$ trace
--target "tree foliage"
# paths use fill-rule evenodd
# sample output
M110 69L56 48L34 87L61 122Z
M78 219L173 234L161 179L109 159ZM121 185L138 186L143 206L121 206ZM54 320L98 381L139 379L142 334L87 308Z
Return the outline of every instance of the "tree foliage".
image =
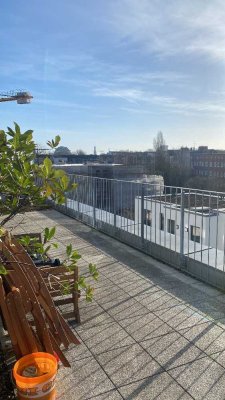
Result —
M69 179L65 172L61 170L57 170L53 168L52 161L47 157L44 159L43 164L38 165L34 163L35 157L35 144L33 140L33 131L29 130L22 133L19 126L16 122L14 129L8 127L7 131L0 130L0 210L1 214L8 214L6 218L1 221L0 225L2 226L20 211L24 209L24 207L42 204L49 198L60 204L64 202L64 193L75 188L77 185L70 185ZM60 137L56 135L55 139L47 144L52 148L57 147L60 141Z
M166 144L165 140L161 131L160 130L157 134L156 138L153 139L153 146L155 150L155 172L163 176L166 181L167 177L167 176L169 164L168 155L166 149Z
M155 151L157 151L164 150L164 149L166 145L166 143L162 132L160 130L157 134L157 135L153 140L153 147Z
M22 133L18 123L14 123L14 129L8 127L6 131L0 129L0 215L3 216L0 223L0 238L4 233L4 225L16 215L32 206L37 206L45 204L46 200L50 199L59 205L65 202L65 193L75 189L78 184L71 184L68 175L62 170L54 169L52 162L47 156L41 164L37 165L35 162L35 144L33 140L33 130L28 130ZM28 235L20 241L32 257L39 256L45 259L52 246L57 248L57 243L50 243L55 234L55 228L50 228L46 227L43 232L43 241L33 238ZM68 245L66 250L67 256L63 261L68 271L73 271L77 266L77 262L81 257L76 250L72 248L72 245ZM93 292L93 288L86 280L86 276L80 276L79 280L76 284L79 291L84 289L86 296L86 300L91 301ZM51 149L56 149L60 142L60 136L57 135L53 140L46 142ZM95 265L89 264L89 276L95 280L99 276ZM5 265L0 265L0 275L6 273ZM71 289L68 282L67 289ZM63 287L64 292L67 290Z
M75 152L75 154L80 155L85 155L86 154L85 151L84 151L81 149L77 149Z

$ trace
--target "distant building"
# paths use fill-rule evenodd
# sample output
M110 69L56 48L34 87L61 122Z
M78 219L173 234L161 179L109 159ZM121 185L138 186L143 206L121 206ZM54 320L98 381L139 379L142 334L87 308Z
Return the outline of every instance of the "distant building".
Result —
M186 203L184 209L184 239L185 253L190 253L194 251L195 244L200 245L199 250L207 249L212 247L224 251L224 239L225 209L225 202L223 201L219 209L217 196L211 197L211 207L209 207L209 199L201 194L199 196L200 206L197 205L196 193L193 193L192 197L188 195L186 199ZM146 238L155 238L157 243L162 243L167 242L171 249L179 251L180 241L181 218L180 199L179 195L171 199L171 195L167 195L167 197L163 196L150 197L146 196L143 203L144 216L143 217L143 222L145 226L144 231ZM135 223L137 226L141 218L141 197L137 197L135 203Z
M186 147L182 147L179 149L174 149L168 150L169 161L171 165L178 167L182 166L182 168L191 169L191 149L190 149Z
M193 175L197 176L208 177L221 178L225 178L225 151L221 150L208 149L208 146L202 146L195 150L191 150L191 164Z
M100 157L96 154L66 154L54 155L54 153L36 153L36 162L38 163L42 163L45 157L49 157L55 165L56 164L81 164L93 162L98 162L99 158Z
M155 152L151 150L147 151L142 151L144 152L136 151L110 151L110 152L106 154L102 154L98 157L100 162L109 163L122 164L125 166L132 166L136 165L141 166L144 168L144 173L151 174L149 173L154 173L155 169Z
M69 174L77 176L78 186L77 190L83 193L88 202L89 205L97 207L107 211L114 212L123 213L123 216L133 217L135 197L140 194L141 189L147 195L158 194L163 193L164 187L164 182L163 177L154 175L147 175L143 173L144 169L143 166L126 166L119 164L67 164L61 165L55 165L55 168L64 170ZM67 196L74 198L72 193ZM89 177L95 178L97 179L89 179ZM140 185L141 182L144 186Z

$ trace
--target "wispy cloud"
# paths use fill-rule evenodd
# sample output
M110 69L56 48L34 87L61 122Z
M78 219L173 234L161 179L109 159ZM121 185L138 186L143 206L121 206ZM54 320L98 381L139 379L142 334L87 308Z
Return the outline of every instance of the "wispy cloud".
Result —
M119 89L101 88L97 88L93 90L94 95L102 97L104 97L119 98L127 101L133 103L137 103L137 100L143 100L143 92L135 89Z
M173 83L171 84L183 84L188 82L189 78L190 78L188 74L181 73L172 71L165 71L161 72L159 71L147 72L142 70L142 71L134 73L124 72L123 74L119 74L114 78L115 82L122 83L136 83L145 85L147 83L161 85Z
M162 56L169 56L177 54L190 54L205 55L215 60L225 61L225 2L222 0L194 0L189 1L175 0L166 1L146 0L116 0L110 12L109 22L111 23L112 29L116 31L120 38L122 43L126 44L131 42L137 46L141 46L145 51Z
M41 96L33 101L37 104L54 107L67 108L75 110L90 110L94 108L92 107L87 105L83 105L78 103L74 103L73 101L56 100L50 99L41 98Z
M152 105L157 107L156 114L161 110L162 113L167 109L168 111L173 112L181 113L185 115L189 115L192 113L198 114L207 113L213 115L224 115L225 111L225 102L213 101L189 101L175 97L160 95L148 91L132 89L133 88L128 89L114 88L116 89L108 88L101 88L94 90L94 95L104 97L119 98L129 103L135 103L136 108L122 107L122 109L131 113L148 114L152 114L154 111L147 109L146 111L146 106Z

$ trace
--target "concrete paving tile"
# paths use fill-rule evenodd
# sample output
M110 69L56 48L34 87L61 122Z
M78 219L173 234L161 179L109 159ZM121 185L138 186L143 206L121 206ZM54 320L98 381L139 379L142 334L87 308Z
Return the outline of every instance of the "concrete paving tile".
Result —
M113 267L113 265L116 264L116 260L115 260L110 256L105 253L103 253L103 257L104 256L101 261L100 261L98 265L99 269L105 270L103 269L110 266L111 266L112 269Z
M168 277L162 273L160 276L158 276L150 275L149 277L153 282L164 290L168 292L168 294L174 295L174 296L176 295L174 291L173 292L173 288L175 288L180 285L180 280L176 278L170 277L170 274Z
M80 360L83 358L92 357L92 353L90 352L85 344L78 335L76 335L82 344L70 347L69 348L69 349L64 351L65 355L70 363Z
M149 377L134 383L124 386L119 387L119 391L122 395L124 399L131 400L149 400L153 399L162 400L191 400L192 398L189 394L185 392L183 388L172 378L165 372L160 374Z
M145 293L145 291L152 287L152 284L146 280L139 278L138 277L135 281L129 282L125 281L117 283L120 288L121 288L127 293L131 296L134 296Z
M118 291L116 286L115 289L115 293L110 293L106 301L99 302L99 303L103 309L107 311L110 315L114 315L127 308L130 306L131 299L129 295L122 291L120 288ZM133 302L135 302L134 299Z
M106 393L93 397L91 397L90 400L122 400L123 398L117 390L113 390L109 392L106 392Z
M120 263L116 262L113 262L113 264L107 265L101 268L101 273L111 279L112 278L116 279L121 275L125 275L127 280L130 279L135 279L135 275L133 272L129 271L129 269L125 267Z
M133 338L137 341L142 341L147 339L156 337L161 336L173 331L173 329L153 314L153 313L149 312L149 313L145 315L137 316L121 320L120 323Z
M122 320L129 318L133 319L134 317L142 315L145 315L149 313L148 309L134 299L130 298L129 297L126 301L120 304L115 306L108 310L108 313L119 322Z
M129 297L130 296L117 286L115 285L110 287L109 288L108 293L105 293L103 296L99 295L98 294L97 302L106 310L109 308L111 308L111 306L116 305L123 299L128 299Z
M81 323L79 324L74 320L69 320L69 325L78 332L81 330L88 329L92 327L96 327L100 325L109 324L110 322L114 322L114 319L107 314L99 305L94 302L95 303L90 303L80 306L80 311ZM63 312L67 312L65 313L72 311L71 305L64 305L59 307L60 311Z
M108 276L115 281L131 281L129 282L136 281L140 278L140 275L135 272L132 271L129 267L124 265L121 263L115 263L111 269L109 268L104 269L104 274Z
M225 314L224 305L222 305L216 300L215 300L211 298L207 302L201 303L198 302L198 301L190 303L190 307L195 311L201 313L210 318L215 319L221 318L225 318ZM217 317L219 318L214 318Z
M136 341L122 328L115 322L107 324L103 324L87 329L79 329L79 335L83 341L92 352L92 353L97 354L116 348L121 347L132 344Z
M77 330L89 329L92 327L96 327L102 324L111 323L109 322L114 322L114 321L102 308L97 305L93 305L93 307L92 308L90 304L90 308L82 309L80 311L81 319L81 323L77 328Z
M178 286L174 287L171 289L169 291L170 294L179 298L183 301L189 302L196 301L202 302L207 301L208 298L206 294L205 294L199 290L194 288L193 286L183 283L180 282Z
M162 372L161 368L157 362L153 360L151 356L137 344L132 345L123 348L115 349L101 354L95 357L115 385L124 385L143 378Z
M204 324L197 326L181 331L182 335L193 343L199 348L204 351L208 354L216 353L217 352L221 352L225 350L225 332L223 329L212 322L213 323Z
M201 359L177 368L170 370L169 373L194 399L199 400L224 400L225 374L224 368L219 365L210 358L206 357Z
M165 291L159 290L152 293L151 293L147 296L146 294L134 297L148 308L151 311L156 311L166 309L182 304L180 300L167 294Z
M217 290L219 289L209 287L210 289L215 291L216 293L217 291L217 295L215 294L213 298L214 299L218 301L221 305L225 305L225 293L221 291ZM204 288L204 283L202 283L202 284Z
M166 370L177 366L182 365L195 360L201 357L205 357L205 354L195 346L177 332L173 331L163 336L147 340L140 343L151 356Z
M218 326L222 329L225 330L225 318L221 318L223 319L217 319L215 322L217 325Z
M18 216L17 221L24 219L20 227L22 232L41 232L44 226L57 226L56 236L60 243L59 249L52 253L54 257L65 254L65 246L70 242L83 254L79 264L80 271L85 273L89 262L96 262L100 271L100 281L96 282L95 301L89 305L80 300L81 325L71 325L82 339L82 345L72 347L67 351L67 355L72 364L72 370L60 368L58 376L58 400L79 400L94 399L98 400L143 399L187 400L191 398L200 399L224 399L224 390L225 380L224 376L225 354L225 313L224 309L225 297L221 292L167 267L151 258L110 239L86 226L61 214L54 210L30 213L30 218ZM218 318L218 325L212 324L211 317ZM120 395L114 385L119 385ZM106 252L99 250L99 244ZM203 350L211 356L204 355ZM190 394L185 393L186 387ZM141 346L134 341L140 342ZM168 373L164 372L166 367Z
M197 312L186 305L179 305L167 310L168 309L154 311L156 315L160 317L163 321L167 322L170 326L177 330L179 330L200 324L204 322L209 322L210 320L211 319Z
M96 299L95 295L101 294L101 291L103 291L103 292L107 290L112 292L114 288L115 291L115 284L113 284L110 280L105 277L102 276L100 272L98 281L95 281L94 286L95 286L94 297Z
M109 297L113 297L113 295L116 296L116 293L120 293L121 289L114 285L109 281L108 280L104 282L102 280L101 285L102 286L97 286L95 282L94 285L94 299L99 303L107 303Z
M102 256L103 255L99 254L93 255L91 251L90 254L87 254L84 249L83 251L79 251L82 256L83 260L87 262L88 263L96 264L97 265L100 260L101 262Z
M116 388L115 387L107 376L103 370L96 361L92 358L85 358L75 362L71 364L71 369L65 368L60 368L57 377L56 390L57 388L57 399L62 400L84 400L88 399L92 396L96 396L111 390Z
M225 368L225 351L221 351L219 352L210 354L210 358L217 362L219 364L224 368Z
M214 326L216 326L218 325L213 322L215 321L207 321L200 324L194 325L196 326L187 327L183 329L179 330L180 334L181 334L190 341L192 341L194 342L196 338L200 337L202 335Z

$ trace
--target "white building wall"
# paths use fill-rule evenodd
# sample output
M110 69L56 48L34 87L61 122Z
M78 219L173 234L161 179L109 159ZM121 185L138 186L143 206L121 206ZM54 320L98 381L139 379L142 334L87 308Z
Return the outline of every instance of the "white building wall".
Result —
M180 236L181 234L180 230L181 218L180 206L178 205L158 201L151 198L144 199L144 209L152 212L152 226L144 225L144 237L153 241L159 244L166 245L165 241L170 242L170 248L179 251ZM195 249L197 241L191 240L191 226L200 228L200 246L205 246L219 249L223 251L224 249L225 221L225 213L224 211L210 215L204 214L192 210L184 209L184 243L186 247L186 251L189 253L194 245ZM137 197L135 200L135 225L141 227L141 198ZM169 223L169 219L175 221L175 230L174 234L169 233L168 225ZM160 213L164 214L164 231L160 230Z

